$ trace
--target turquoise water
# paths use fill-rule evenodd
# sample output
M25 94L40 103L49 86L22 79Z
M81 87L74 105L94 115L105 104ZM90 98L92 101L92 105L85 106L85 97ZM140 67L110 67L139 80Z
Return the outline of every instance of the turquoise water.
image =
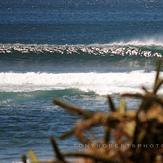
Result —
M162 9L163 5L163 1L125 1L121 0L117 1L113 0L96 1L90 0L86 1L82 0L77 1L73 0L69 1L61 0L49 0L45 1L41 0L6 0L0 2L0 163L6 163L19 161L19 156L31 149L35 150L39 157L44 159L53 157L51 146L48 138L52 135L58 136L73 125L77 117L72 116L52 104L53 98L60 98L90 110L108 111L106 96L108 94L112 95L117 105L119 100L119 94L126 92L140 92L140 87L145 84L147 87L151 87L155 74L154 72L156 61L163 57L163 14ZM64 141L58 141L62 150L76 150L76 140L74 137ZM139 102L131 99L128 103L129 108L136 109Z
M58 136L64 132L71 128L77 117L72 116L67 113L63 110L58 108L51 103L54 98L61 98L66 101L71 102L91 111L99 110L100 111L107 111L108 109L107 102L105 97L95 95L93 92L87 93L83 93L78 90L59 90L57 91L41 91L17 93L0 93L0 99L1 111L0 115L1 121L0 125L1 131L0 137L1 141L0 155L2 162L10 162L15 161L19 159L20 154L26 153L30 148L36 151L39 157L44 159L53 157L51 146L49 142L49 136L53 135ZM62 150L72 150L72 151L77 149L77 142L75 138L70 138L69 140L59 141L60 146ZM133 101L129 103L130 108L131 106L133 109L137 101ZM119 103L115 100L117 104Z

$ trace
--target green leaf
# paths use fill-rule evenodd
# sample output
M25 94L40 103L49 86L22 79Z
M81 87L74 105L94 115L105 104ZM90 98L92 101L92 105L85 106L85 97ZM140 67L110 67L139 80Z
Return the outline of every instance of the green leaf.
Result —
M119 107L117 111L120 113L124 114L126 111L126 104L125 100L122 99L120 102L120 103Z
M143 129L138 136L138 143L140 143L143 139L146 133L146 131L147 130Z
M32 163L39 163L39 161L35 153L34 153L31 149L28 153L29 158L31 162Z
M131 138L133 136L135 129L136 124L133 120L132 122L128 122L125 126L124 130Z

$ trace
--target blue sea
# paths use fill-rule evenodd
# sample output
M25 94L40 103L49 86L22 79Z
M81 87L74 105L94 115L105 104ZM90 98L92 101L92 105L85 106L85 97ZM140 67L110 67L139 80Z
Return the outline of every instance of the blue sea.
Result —
M107 93L112 95L117 106L121 93L128 92L141 92L140 88L144 85L151 88L154 78L156 61L163 57L163 1L159 0L90 0L7 0L4 1L0 0L0 163L13 163L20 162L20 156L27 153L30 150L34 150L41 159L53 158L52 149L49 140L49 136L54 135L57 137L65 131L69 130L78 118L68 114L63 110L53 105L52 101L56 98L81 106L82 108L94 111L98 110L107 112L108 108L106 98ZM78 147L76 139L73 137L68 140L58 142L63 151L75 151ZM133 100L129 100L127 104L129 108L136 109L140 101Z

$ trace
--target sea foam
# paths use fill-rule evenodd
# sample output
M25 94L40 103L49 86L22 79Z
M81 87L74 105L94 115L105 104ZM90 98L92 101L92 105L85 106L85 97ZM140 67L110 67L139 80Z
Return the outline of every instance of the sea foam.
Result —
M46 55L44 54L64 55L91 55L98 56L96 55L105 56L129 56L150 57L162 57L163 53L163 45L160 43L153 42L151 41L147 42L132 40L134 41L124 42L115 42L108 44L102 44L82 45L60 45L32 44L0 44L0 53L1 55L6 54L27 54L25 55L34 54L39 54Z
M9 92L27 92L39 90L51 90L66 89L73 88L78 89L82 91L93 91L98 94L103 95L115 93L134 92L139 92L141 91L140 87L144 85L148 86L146 87L151 87L154 80L155 72L133 71L129 72L119 72L115 73L111 72L105 73L97 73L93 72L85 73L45 73L31 72L23 73L5 72L7 73L1 72L0 75L0 91Z

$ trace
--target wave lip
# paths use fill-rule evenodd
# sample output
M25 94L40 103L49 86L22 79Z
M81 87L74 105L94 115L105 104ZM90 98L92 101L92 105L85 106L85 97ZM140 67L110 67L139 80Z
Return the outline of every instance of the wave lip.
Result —
M105 73L62 73L58 74L50 73L37 73L33 72L23 73L0 73L0 91L3 92L27 92L39 90L51 90L66 89L73 88L88 92L88 91L92 91L98 94L103 95L115 93L134 92L140 92L140 87L145 84L148 88L152 85L152 81L154 81L155 72L133 71L131 72L123 73L111 73L113 72Z
M0 44L0 54L41 54L70 55L94 55L107 56L105 55L112 56L130 56L151 57L162 57L163 53L163 44L155 44L149 43L137 42L132 41L130 42L117 42L109 44L103 44L83 45L50 45L42 44L44 45L32 44Z
M128 41L124 41L114 42L109 45L126 45L141 46L159 46L163 47L163 41L161 40L150 38L148 39L140 39L142 40L138 39Z

